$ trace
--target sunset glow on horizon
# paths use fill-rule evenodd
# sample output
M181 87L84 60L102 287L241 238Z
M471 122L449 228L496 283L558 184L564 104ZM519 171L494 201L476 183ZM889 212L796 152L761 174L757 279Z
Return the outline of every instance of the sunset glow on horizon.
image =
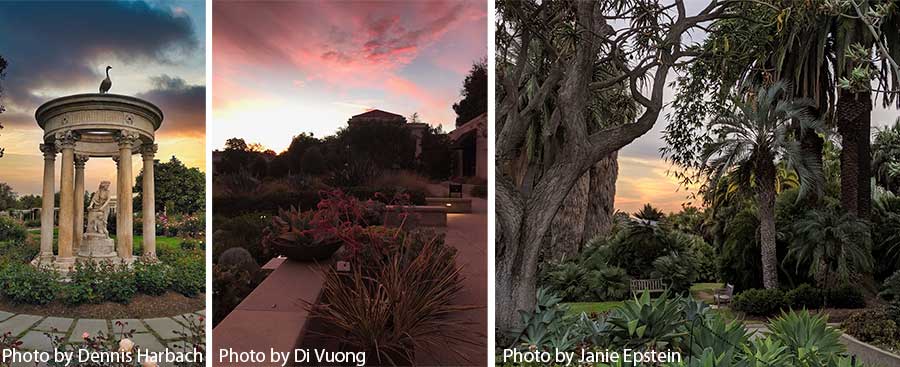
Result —
M258 143L278 152L287 148L293 136L307 131L318 137L330 135L343 127L351 116L373 109L379 109L407 116L417 113L422 121L449 131L455 127L455 114L451 105L459 100L463 81L473 63L485 58L487 53L487 7L485 1L452 1L338 2L312 1L291 3L277 2L213 2L213 111L211 141L213 148L221 148L227 138L240 137L251 143Z

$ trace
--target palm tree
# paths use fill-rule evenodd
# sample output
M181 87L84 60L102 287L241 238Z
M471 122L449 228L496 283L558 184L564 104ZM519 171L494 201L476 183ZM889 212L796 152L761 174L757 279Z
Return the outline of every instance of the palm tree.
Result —
M873 261L871 253L872 242L869 224L852 213L839 213L834 210L812 210L793 225L794 239L784 260L795 259L799 271L800 264L809 264L809 276L814 276L821 287L833 284L832 279L847 282L852 274L872 271Z
M718 138L705 147L702 157L704 169L710 179L711 186L715 187L722 178L732 173L747 179L752 177L758 206L759 230L763 271L763 283L766 288L778 288L777 269L775 215L776 177L776 161L784 161L799 174L801 197L810 192L821 193L822 183L821 166L816 160L802 154L800 144L791 133L791 121L800 121L805 128L819 129L819 121L810 119L808 112L808 103L794 102L784 99L787 92L785 82L776 82L770 88L760 87L755 94L749 92L744 100L735 100L732 112L713 117L712 127Z

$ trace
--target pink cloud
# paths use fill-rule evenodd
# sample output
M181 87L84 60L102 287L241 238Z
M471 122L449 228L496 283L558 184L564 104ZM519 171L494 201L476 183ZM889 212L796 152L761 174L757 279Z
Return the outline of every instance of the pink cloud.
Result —
M287 73L292 73L288 80L303 80L303 86L326 88L338 93L352 89L381 89L413 98L427 108L448 108L454 100L438 99L448 95L455 99L459 86L455 86L452 94L435 91L398 76L399 72L427 54L425 61L433 65L442 62L439 53L454 61L456 55L485 55L486 39L471 38L465 42L453 42L455 47L436 47L440 42L456 33L471 34L472 24L482 24L482 35L486 32L486 5L485 1L371 2L309 2L290 3L215 2L213 10L215 20L213 33L214 69L214 104L247 95L246 87L235 80L258 80L263 76L279 80ZM459 67L451 67L445 63L440 68L464 75L473 60L464 60ZM258 89L249 92L260 94Z

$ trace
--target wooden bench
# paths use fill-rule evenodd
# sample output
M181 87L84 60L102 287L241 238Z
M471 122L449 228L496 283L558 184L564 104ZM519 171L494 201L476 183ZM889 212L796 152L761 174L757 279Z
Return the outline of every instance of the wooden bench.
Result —
M632 294L636 295L640 292L645 291L649 291L650 293L659 292L664 292L667 288L666 284L664 283L662 279L632 279L630 282L630 287Z
M734 286L730 284L726 284L727 285L723 288L715 290L714 298L717 306L720 306L721 304L730 303L733 296Z

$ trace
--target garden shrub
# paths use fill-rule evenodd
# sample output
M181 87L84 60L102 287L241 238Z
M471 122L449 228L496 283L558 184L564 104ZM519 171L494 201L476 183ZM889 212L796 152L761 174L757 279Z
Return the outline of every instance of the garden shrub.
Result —
M770 316L788 307L788 303L784 292L779 289L749 289L734 296L732 306L734 310L757 316Z
M102 282L103 275L100 265L91 261L77 261L73 272L69 275L70 281L62 285L62 299L64 303L71 305L77 305L89 303L99 303L103 301L105 296Z
M849 285L845 285L829 290L828 293L828 306L838 308L848 308L852 309L859 308L864 308L866 304L864 295L860 288Z
M887 301L891 301L900 300L900 270L899 270L885 280L882 286L881 291L878 296Z
M663 229L656 225L638 222L632 222L616 234L613 238L608 241L610 260L615 265L624 268L629 275L641 278L649 278L654 269L652 263L657 258L682 249L676 246L683 244L672 240Z
M558 295L565 301L573 302L574 301L589 301L585 298L589 292L588 284L585 280L586 271L578 264L573 262L566 262L553 267L553 270L548 271L545 286L549 287L551 291Z
M199 250L203 250L203 241L196 239L192 239L188 238L180 242L179 247L183 250L190 251Z
M723 208L716 213L716 225L718 229L720 238L716 240L720 253L718 265L718 273L724 282L734 285L736 290L742 290L762 287L762 269L760 255L760 249L756 239L756 235L759 224L755 210L751 205L734 212L735 208L731 207Z
M213 268L213 301L216 306L213 311L213 327L221 321L251 293L258 283L248 271L237 267L217 264Z
M164 294L168 289L171 283L168 274L168 266L159 262L148 262L141 260L137 260L133 265L136 288L138 292L149 295L156 296Z
M39 243L26 238L26 241L14 241L8 242L0 241L0 267L1 269L5 263L25 263L29 262L37 256L39 252Z
M0 216L0 242L21 242L25 240L27 236L27 230L24 225L21 224L16 220L10 217Z
M102 282L102 290L104 294L104 299L108 301L126 304L130 302L137 292L135 275L133 271L126 266L117 266L106 263L101 265L101 273L103 277Z
M0 272L0 294L15 302L38 305L46 304L52 301L55 297L59 289L59 274L52 269L42 268L36 268L28 264L22 263L8 263Z
M205 288L205 267L204 258L201 253L186 253L172 263L172 267L168 273L171 284L170 286L173 291L177 292L189 297L193 297L203 292Z
M612 266L608 266L601 269L589 270L584 275L587 286L587 294L593 296L589 301L616 301L626 299L629 294L630 288L630 279L623 268Z
M821 307L823 304L825 293L820 289L807 284L803 284L800 286L787 292L786 296L792 308L800 308L815 309Z
M696 277L695 281L706 282L716 282L719 277L717 271L717 256L715 248L708 243L700 236L689 234L678 231L674 231L672 236L683 236L688 239L686 248L687 248L686 254L691 259L693 267L696 273Z
M262 245L263 230L272 221L268 214L259 212L243 214L235 217L229 217L218 216L214 219L213 228L213 262L218 264L218 258L222 253L231 248L240 247L248 250L258 264L264 264L270 260L273 256L272 254L267 254Z
M900 346L900 331L897 324L890 316L888 312L885 308L875 308L855 312L848 317L842 324L843 329L849 334L865 342L884 344L891 346Z
M657 258L653 263L654 269L652 276L663 280L671 291L678 294L683 294L689 290L691 285L696 280L696 273L694 269L694 260L682 255L672 254Z

